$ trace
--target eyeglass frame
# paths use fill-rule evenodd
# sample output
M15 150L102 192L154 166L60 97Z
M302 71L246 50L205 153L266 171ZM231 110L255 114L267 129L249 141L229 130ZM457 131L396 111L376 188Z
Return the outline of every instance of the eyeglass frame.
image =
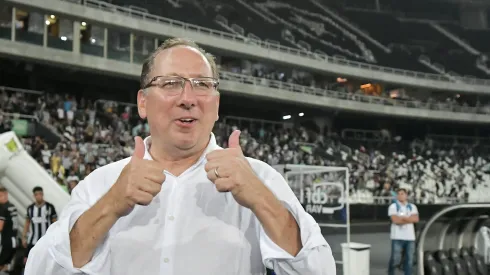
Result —
M142 89L146 89L150 87L154 87L156 86L153 82L160 78L172 78L183 79L184 81L181 92L183 91L185 87L185 83L188 82L190 83L194 90L194 86L192 81L196 79L202 79L213 80L215 83L215 87L211 88L217 91L217 89L219 85L220 84L218 79L213 77L202 77L188 78L176 75L167 76L161 75L160 76L156 76L151 79Z

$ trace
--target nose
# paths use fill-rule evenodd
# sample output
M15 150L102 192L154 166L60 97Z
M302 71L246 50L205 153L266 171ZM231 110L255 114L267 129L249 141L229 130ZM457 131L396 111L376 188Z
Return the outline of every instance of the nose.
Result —
M191 83L189 82L191 81L185 81L179 101L179 106L180 106L186 109L190 109L191 107L195 106L196 102L196 97L193 92L193 88Z

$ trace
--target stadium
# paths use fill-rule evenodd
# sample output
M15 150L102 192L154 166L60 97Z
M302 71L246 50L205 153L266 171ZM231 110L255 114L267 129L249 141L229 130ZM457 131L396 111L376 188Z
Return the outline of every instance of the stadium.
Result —
M387 274L391 250L389 207L398 188L408 190L410 202L417 206L420 220L416 227L415 261L412 274L463 275L485 275L490 273L490 58L490 2L474 0L371 0L286 0L282 1L264 0L0 0L0 183L9 192L9 200L18 210L19 243L28 208L34 201L32 191L35 186L42 186L45 198L61 213L78 183L97 168L132 155L135 146L133 136L149 136L149 124L138 116L136 98L143 61L166 39L179 36L194 41L215 57L219 71L220 106L213 132L219 145L227 148L228 137L233 130L241 129L240 144L245 155L266 162L282 174L305 209L318 222L337 262L337 275ZM19 246L8 274L22 274L23 246ZM368 250L356 251L355 244Z

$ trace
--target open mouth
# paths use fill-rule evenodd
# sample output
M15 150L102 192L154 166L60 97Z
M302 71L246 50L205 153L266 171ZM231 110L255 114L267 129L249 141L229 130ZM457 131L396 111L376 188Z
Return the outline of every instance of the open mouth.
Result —
M188 118L185 118L177 120L180 121L182 123L187 124L191 124L196 121L196 119Z

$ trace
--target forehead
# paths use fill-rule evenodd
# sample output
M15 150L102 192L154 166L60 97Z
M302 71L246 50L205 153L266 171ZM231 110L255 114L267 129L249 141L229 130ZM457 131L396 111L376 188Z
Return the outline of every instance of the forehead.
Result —
M196 49L188 46L178 46L164 50L157 55L153 65L152 76L163 75L177 75L185 77L211 77L213 76L211 67L205 56Z

